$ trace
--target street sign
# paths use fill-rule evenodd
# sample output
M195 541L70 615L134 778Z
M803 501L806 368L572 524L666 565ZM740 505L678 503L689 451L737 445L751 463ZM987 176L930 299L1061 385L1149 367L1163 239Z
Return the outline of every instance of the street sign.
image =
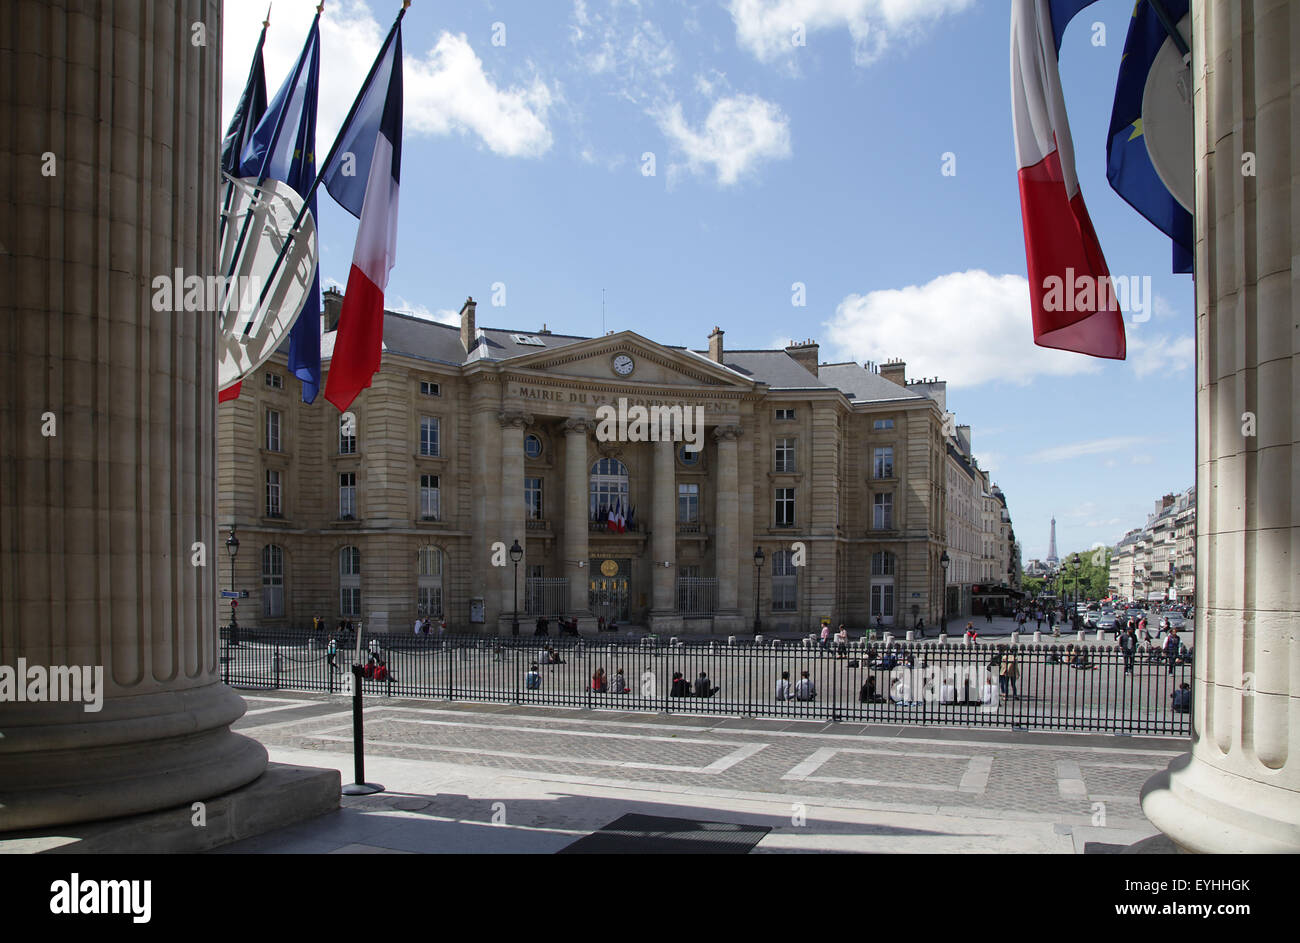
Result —
M221 597L224 598L235 599L240 598L239 592L235 591L221 591Z

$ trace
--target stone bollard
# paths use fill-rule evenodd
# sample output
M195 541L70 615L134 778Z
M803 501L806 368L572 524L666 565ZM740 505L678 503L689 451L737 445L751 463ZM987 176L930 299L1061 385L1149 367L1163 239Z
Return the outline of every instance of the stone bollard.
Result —
M736 644L736 636L732 635L727 637L727 645L730 647L734 647Z
M887 646L893 643L894 637L892 633L886 632L883 636L883 640L885 645Z
M1033 634L1033 641L1036 646L1042 643L1042 631L1035 631Z
M760 634L754 635L754 642L756 645L760 645L764 642L764 637Z
M679 641L677 637L673 636L675 637L670 637L669 643L670 647L676 647Z
M942 645L946 645L949 640L949 636L946 634L940 634L938 637L938 642Z
M914 630L907 630L905 634L905 639L909 642L914 642L916 639Z
M717 644L715 640L710 640L709 645L709 651L712 653L716 652L717 648Z
M1086 633L1082 630L1077 633L1077 641L1082 642L1086 641Z
M1105 636L1104 631L1100 629L1096 631L1096 641L1100 642L1105 640Z
M1015 645L1020 644L1020 633L1016 631L1013 631L1010 636L1010 644Z

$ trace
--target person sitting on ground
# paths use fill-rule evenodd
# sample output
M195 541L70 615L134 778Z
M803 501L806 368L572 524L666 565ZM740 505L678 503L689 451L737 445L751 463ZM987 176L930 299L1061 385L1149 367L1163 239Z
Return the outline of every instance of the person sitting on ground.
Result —
M598 667L593 674L591 681L591 691L594 693L606 693L608 688L608 683L604 667Z
M525 677L525 687L530 690L536 690L540 688L541 684L541 677L537 663L532 663Z
M698 698L705 698L712 697L720 691L720 687L714 686L708 677L706 671L701 670L695 681L694 696Z
M1192 691L1189 683L1183 682L1180 687L1171 694L1172 704L1172 711L1179 713L1190 713L1191 707L1191 697Z
M671 697L691 697L691 688L689 682L680 671L675 671L672 675L670 694Z
M966 642L972 644L976 642L978 638L978 633L975 629L972 622L968 621L964 638Z
M1073 667L1082 670L1090 670L1093 666L1090 660L1087 650L1081 646L1076 652Z
M795 696L797 700L804 701L811 701L815 699L817 693L814 682L810 679L808 670L801 671L801 678L795 687Z
M1071 667L1075 667L1076 655L1073 643L1067 644L1064 655L1064 664Z
M549 647L546 649L547 655L547 659L546 663L551 665L564 664L565 662L554 647Z
M868 675L866 682L861 686L859 697L861 703L881 703L883 699L878 691L876 679L874 675Z
M789 677L789 671L783 671L776 687L776 700L780 701L785 700L793 699L794 695Z
M629 693L626 679L623 667L616 668L616 673L612 681L612 693L617 694L625 694Z

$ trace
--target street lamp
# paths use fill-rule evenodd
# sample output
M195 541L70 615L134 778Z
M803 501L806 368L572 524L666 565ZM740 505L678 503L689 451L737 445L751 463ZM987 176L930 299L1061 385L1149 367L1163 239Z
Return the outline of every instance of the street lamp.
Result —
M226 546L231 563L231 580L230 587L232 594L235 590L234 580L235 576L235 560L239 547L239 541L235 532L235 525L231 524ZM239 646L239 630L237 620L237 600L232 596L230 601L231 609L230 641L232 645Z
M761 631L760 602L761 571L764 561L764 554L762 548L758 547L755 551L754 555L755 575L755 614L753 631L757 636Z
M940 632L940 636L946 636L947 617L946 612L947 588L947 573L951 562L948 554L945 549L940 558L940 562L943 574L942 599L942 618Z
M516 538L508 552L510 558L514 565L514 610L512 620L512 635L519 636L518 604L518 565L525 552Z
M1078 588L1078 579L1081 561L1077 553L1073 555L1072 564L1074 579L1074 592L1073 605L1071 615L1073 629L1077 632L1080 628L1080 618L1078 610L1079 595Z

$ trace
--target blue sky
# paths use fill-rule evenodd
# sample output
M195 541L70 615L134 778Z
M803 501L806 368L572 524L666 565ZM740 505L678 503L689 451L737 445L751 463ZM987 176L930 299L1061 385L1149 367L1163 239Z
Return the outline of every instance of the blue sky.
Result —
M935 376L949 380L948 407L972 428L975 453L1006 492L1025 560L1046 555L1049 517L1055 513L1061 551L1112 541L1144 520L1156 498L1194 482L1193 288L1190 276L1170 274L1170 242L1113 193L1105 178L1105 137L1132 0L1100 0L1075 18L1060 56L1081 187L1113 275L1150 276L1154 297L1145 324L1128 317L1128 361L1105 361L1033 346L1009 102L1009 3L1004 0L512 0L455 4L415 0L404 20L406 106L398 258L387 290L388 306L451 322L467 294L475 296L482 325L597 335L605 288L607 330L630 329L662 342L703 348L714 323L725 329L727 348L765 348L812 336L827 362L905 359L909 377ZM317 148L326 153L400 2L328 0L322 23L322 85ZM266 9L265 2L225 0L224 117L233 112ZM316 0L275 0L265 56L269 94L281 84L306 35ZM323 281L346 282L356 222L325 196L319 200ZM795 282L805 285L806 305L792 305ZM943 175L944 154L954 155L955 175Z

